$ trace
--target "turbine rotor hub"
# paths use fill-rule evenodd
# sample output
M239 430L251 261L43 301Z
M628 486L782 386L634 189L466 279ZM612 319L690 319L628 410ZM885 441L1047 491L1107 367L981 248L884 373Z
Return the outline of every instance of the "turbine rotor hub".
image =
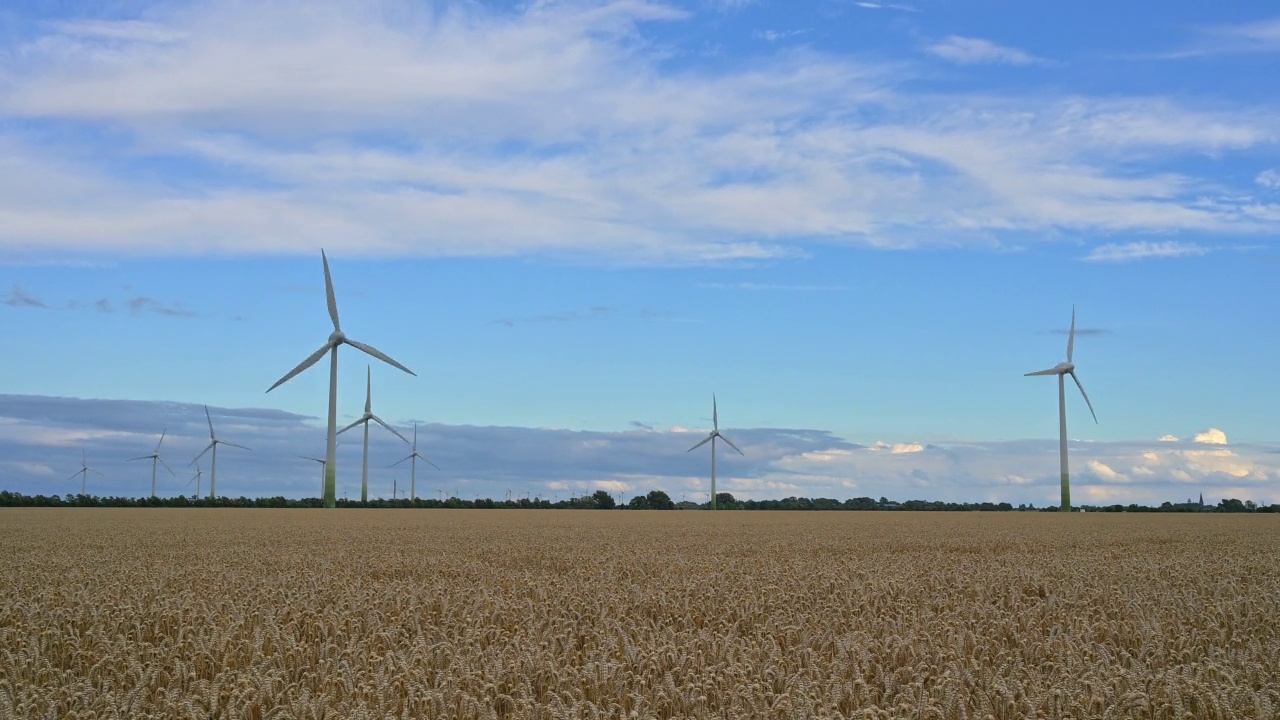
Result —
M329 337L330 344L335 346L344 342L345 342L346 338L345 334L340 330L335 330Z

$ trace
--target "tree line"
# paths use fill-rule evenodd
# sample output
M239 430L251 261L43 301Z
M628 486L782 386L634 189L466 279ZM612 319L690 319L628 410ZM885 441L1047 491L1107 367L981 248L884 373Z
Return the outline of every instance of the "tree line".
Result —
M659 490L633 496L626 503L620 503L608 492L602 490L582 496L556 501L540 498L524 498L503 500L450 498L444 499L376 499L365 502L337 499L337 507L450 509L581 509L604 510L708 510L709 502L674 501L666 492ZM1057 505L1038 508L1033 505L984 502L972 503L914 500L899 502L882 497L878 500L868 497L845 499L794 497L766 500L739 500L730 493L716 493L718 510L731 511L778 510L821 511L916 511L1059 512ZM30 496L10 491L0 491L0 507L225 507L248 508L318 508L322 506L320 498L242 497L199 498L182 496L136 498L79 494ZM1221 499L1217 505L1166 502L1156 507L1136 504L1077 507L1086 512L1157 512L1280 513L1280 504L1259 507L1253 500Z

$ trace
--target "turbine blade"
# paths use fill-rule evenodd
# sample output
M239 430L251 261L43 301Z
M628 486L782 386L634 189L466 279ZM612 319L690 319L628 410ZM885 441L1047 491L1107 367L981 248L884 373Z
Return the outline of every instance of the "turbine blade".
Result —
M355 341L348 338L344 341L350 345L407 373L416 377L416 373L410 370L406 367L375 348L366 344Z
M394 467L406 461L411 459L414 455L409 455L387 467Z
M283 384L319 361L332 347L330 343L326 342L326 344L273 384L266 392L268 392Z
M367 421L367 418L363 417L357 420L345 427L335 433L335 435L343 433Z
M1027 373L1024 374L1024 376L1047 376L1060 374L1057 368L1051 368L1049 369Z
M1098 422L1096 415L1089 399L1082 385L1074 371L1070 373L1070 374L1085 400L1096 423Z
M326 296L328 309L335 331L339 331L340 327L338 311L327 257L322 248L322 260L324 268L326 287Z
M133 458L129 458L128 461L132 461L149 459L153 456L149 455L147 456L142 456Z
M99 475L104 475L102 472L95 470L91 468L87 468L88 471Z
M714 435L709 435L698 443L686 451L690 452L702 446L711 441Z
M205 405L204 408L210 431L210 435L211 439L216 439L212 422L210 414L208 410L207 405Z
M366 397L365 412L366 414L371 413L371 367L367 365L367 378Z
M203 449L201 453L197 455L189 465L189 466L193 465L206 453L212 448L214 447L214 443L212 442Z
M319 463L324 464L328 461L322 459L306 456L298 456L300 458L318 462Z
M437 470L440 470L439 466L438 466L426 457L419 454L417 457L425 462Z
M86 471L82 469L81 471L78 471L74 473L66 480L71 480L85 472Z
M723 434L719 434L720 439L722 440L735 450L741 455L745 455L732 441Z
M713 428L718 430L718 411L716 399L714 392L713 394Z
M386 429L394 434L408 445L410 441L376 415L370 414L370 418Z
M158 455L156 458L159 462L170 474L176 478L176 474L172 470Z
M1072 317L1067 348L1067 360L1072 361L1075 328L1075 307L1073 304Z
M225 441L219 440L219 444L227 445L228 446L246 450L251 452L251 448L241 445Z

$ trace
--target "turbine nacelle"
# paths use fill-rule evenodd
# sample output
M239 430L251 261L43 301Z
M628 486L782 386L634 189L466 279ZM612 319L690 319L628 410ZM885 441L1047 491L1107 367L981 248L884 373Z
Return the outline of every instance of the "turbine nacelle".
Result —
M340 330L336 330L329 335L329 346L336 346L346 342L346 334Z

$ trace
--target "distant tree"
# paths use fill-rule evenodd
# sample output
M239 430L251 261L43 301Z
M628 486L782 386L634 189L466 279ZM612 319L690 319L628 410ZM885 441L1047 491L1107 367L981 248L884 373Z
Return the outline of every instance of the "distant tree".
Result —
M664 510L670 510L675 508L675 504L665 492L660 490L653 490L648 493L646 499L647 509Z
M616 506L616 502L608 492L603 490L598 490L591 496L595 509L612 509Z
M716 494L716 503L717 509L724 510L729 510L740 509L740 504L731 493L724 492Z

